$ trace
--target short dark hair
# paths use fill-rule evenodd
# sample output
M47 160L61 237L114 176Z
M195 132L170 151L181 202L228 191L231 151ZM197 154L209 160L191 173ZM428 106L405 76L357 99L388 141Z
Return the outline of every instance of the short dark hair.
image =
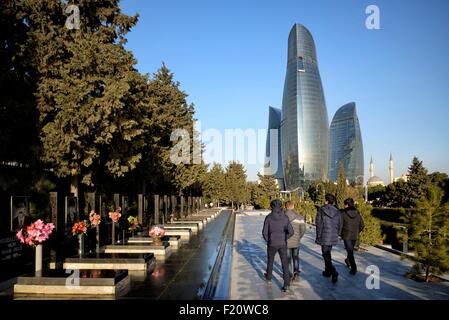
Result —
M354 207L354 200L352 198L348 198L344 200L344 205L347 205L349 207Z
M333 204L335 203L335 199L334 195L328 193L328 194L325 195L325 201L332 205Z
M277 208L282 208L282 201L278 199L274 199L276 200L271 201L270 206L272 209Z

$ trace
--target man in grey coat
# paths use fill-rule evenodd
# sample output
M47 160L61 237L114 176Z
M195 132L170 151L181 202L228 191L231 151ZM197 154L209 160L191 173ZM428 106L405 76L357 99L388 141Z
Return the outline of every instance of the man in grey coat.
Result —
M316 243L321 245L322 253L325 264L325 269L322 274L326 277L332 277L332 282L335 283L338 281L338 273L332 263L331 251L333 246L338 243L338 238L341 233L342 227L342 217L340 211L334 206L335 198L332 194L326 194L325 199L325 205L318 210L316 218Z
M305 220L303 216L294 211L294 205L292 201L287 201L285 204L286 211L285 213L289 219L294 231L294 233L292 237L288 239L287 243L288 253L288 260L290 272L292 275L292 280L297 280L299 275L299 251L300 241L304 235L306 228Z

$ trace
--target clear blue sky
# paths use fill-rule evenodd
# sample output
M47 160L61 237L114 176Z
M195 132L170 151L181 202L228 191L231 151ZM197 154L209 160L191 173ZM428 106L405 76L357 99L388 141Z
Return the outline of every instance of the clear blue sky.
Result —
M122 0L122 9L129 14L140 13L139 24L129 33L127 46L138 60L138 69L145 74L155 72L164 60L196 107L196 117L201 120L203 129L251 128L263 130L267 126L268 106L281 107L286 64L288 34L294 23L302 23L312 32L317 48L318 60L330 122L337 108L348 102L356 101L361 126L365 157L365 173L367 177L370 157L374 157L376 174L387 181L389 152L393 153L397 176L406 171L414 155L418 156L430 171L449 171L449 0L418 1L402 0L283 0L279 1L253 0L144 0ZM375 3L380 9L380 30L365 29L365 7ZM254 181L259 167L249 166L247 174Z

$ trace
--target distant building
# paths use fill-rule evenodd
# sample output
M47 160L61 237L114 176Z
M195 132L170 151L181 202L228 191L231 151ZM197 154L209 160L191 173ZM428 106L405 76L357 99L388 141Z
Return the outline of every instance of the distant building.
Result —
M367 180L368 187L383 186L385 186L385 183L381 178L374 175L374 163L372 158L371 157L370 166L370 177L368 181Z
M329 151L329 125L325 99L318 66L315 44L310 31L300 24L295 24L290 32L288 40L288 58L282 105L281 140L281 148L285 187L288 191L306 187L309 182L316 180L324 180L328 179Z
M351 102L338 109L333 118L330 128L330 148L329 171L329 177L331 181L336 181L340 164L343 163L347 179L350 183L355 182L361 185L363 184L364 164L363 146L359 120L357 115L355 102Z
M399 177L394 178L394 182L402 181L406 182L408 181L408 177L409 177L408 173L405 173L403 174Z
M265 164L264 173L266 175L273 175L276 180L279 187L282 191L284 188L284 182L282 165L281 146L281 139L280 128L281 124L282 114L281 110L270 106L269 109L269 116L267 137L266 144ZM277 130L277 139L275 139L275 134L272 138L276 140L270 142L270 130Z
M393 159L392 154L390 154L389 169L390 182L389 182L390 184L394 182L395 181L394 176L394 163Z

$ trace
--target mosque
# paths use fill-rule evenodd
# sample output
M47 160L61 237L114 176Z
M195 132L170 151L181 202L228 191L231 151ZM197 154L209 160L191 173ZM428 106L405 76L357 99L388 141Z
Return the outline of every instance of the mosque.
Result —
M374 175L374 163L372 158L371 156L370 167L370 177L368 181L367 182L368 187L385 186L386 186L385 182L379 177ZM400 180L407 181L408 177L406 173L399 177L394 178L394 161L392 156L390 153L389 168L389 184L396 182Z

